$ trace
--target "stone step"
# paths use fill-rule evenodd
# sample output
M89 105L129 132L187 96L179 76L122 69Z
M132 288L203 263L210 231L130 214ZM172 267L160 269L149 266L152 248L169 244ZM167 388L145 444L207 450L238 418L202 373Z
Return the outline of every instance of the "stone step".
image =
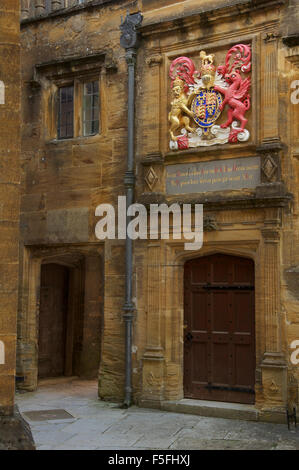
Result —
M190 414L208 417L213 417L229 419L235 419L251 421L259 421L260 419L258 410L253 405L249 405L233 403L228 403L212 401L188 399L182 399L175 401L166 401L162 402L161 407L162 410L180 413Z

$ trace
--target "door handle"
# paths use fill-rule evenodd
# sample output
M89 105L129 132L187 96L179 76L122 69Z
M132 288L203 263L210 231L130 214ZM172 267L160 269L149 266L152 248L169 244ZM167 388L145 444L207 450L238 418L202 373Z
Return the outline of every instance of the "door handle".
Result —
M186 336L187 341L192 341L193 337L193 335L189 332Z

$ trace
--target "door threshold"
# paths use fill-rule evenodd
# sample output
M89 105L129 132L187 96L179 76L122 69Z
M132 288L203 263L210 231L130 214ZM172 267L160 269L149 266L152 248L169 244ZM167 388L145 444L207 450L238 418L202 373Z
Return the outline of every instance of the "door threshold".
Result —
M191 414L208 417L213 417L229 419L234 419L250 421L258 421L260 412L253 405L234 403L210 401L203 400L189 399L185 398L177 401L163 401L161 404L161 408L166 411L181 413Z

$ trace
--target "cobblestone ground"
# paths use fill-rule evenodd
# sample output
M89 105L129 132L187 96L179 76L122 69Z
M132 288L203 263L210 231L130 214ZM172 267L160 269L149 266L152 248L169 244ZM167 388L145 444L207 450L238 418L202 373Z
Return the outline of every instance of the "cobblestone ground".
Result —
M197 416L137 408L133 407L127 410L120 409L118 404L102 402L97 399L97 383L93 381L72 380L67 382L47 382L41 385L37 392L17 393L17 402L24 417L30 425L36 445L38 450L79 450L89 450L172 449L188 450L195 449L234 449L265 450L269 449L278 450L299 450L299 429L288 431L287 426L283 425L201 417ZM74 418L33 421L26 416L27 411L64 410L71 414Z

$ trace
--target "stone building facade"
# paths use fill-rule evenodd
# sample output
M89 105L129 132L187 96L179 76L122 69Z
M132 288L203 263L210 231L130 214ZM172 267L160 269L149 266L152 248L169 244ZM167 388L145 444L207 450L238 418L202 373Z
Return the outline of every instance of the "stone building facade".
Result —
M261 419L285 420L285 408L298 405L299 366L291 361L292 345L299 337L298 269L299 264L298 241L298 106L296 100L299 48L297 28L299 16L297 1L272 0L200 1L150 0L127 1L97 0L82 2L33 2L22 0L22 124L21 271L18 334L17 374L21 388L32 390L37 387L38 377L57 375L99 376L99 398L120 401L124 394L125 332L123 313L125 290L125 240L100 240L95 237L95 209L100 204L112 204L117 208L118 196L125 195L128 69L124 50L120 44L120 18L142 12L135 78L136 185L135 202L142 204L204 204L204 244L198 252L184 250L184 238L141 240L134 241L133 276L134 317L132 357L133 396L135 402L144 406L165 407L184 398L249 403ZM185 132L187 112L174 109L174 80L187 93L195 83L191 61L203 78L204 67L228 89L228 83L220 73L230 50L240 44L249 48L251 68L236 71L250 100L240 118L244 119L245 139L226 134L226 141L212 142L216 134L195 132L194 117L189 134ZM239 168L235 186L230 179L190 183L190 175L208 171L221 172ZM198 102L192 105L199 116L211 92L222 102L223 96L201 82L194 94ZM182 118L170 139L168 112ZM216 123L225 125L229 103ZM176 67L178 57L185 60L180 73ZM181 80L185 71L192 82Z

